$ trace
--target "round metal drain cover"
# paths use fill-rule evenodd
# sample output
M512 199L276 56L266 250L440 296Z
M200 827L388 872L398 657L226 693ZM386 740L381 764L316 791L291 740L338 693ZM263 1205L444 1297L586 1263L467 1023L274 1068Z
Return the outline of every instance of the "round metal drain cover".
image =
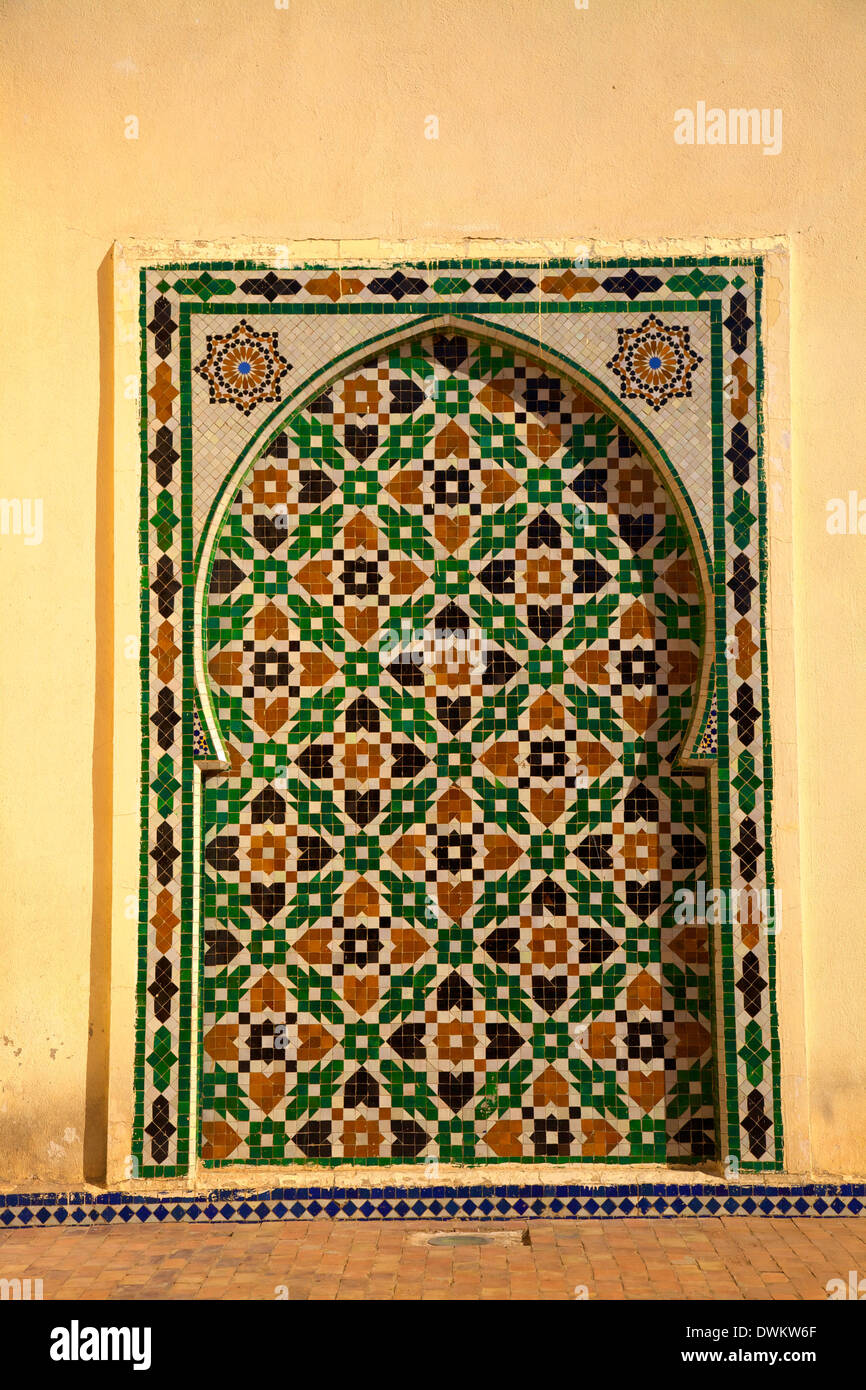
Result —
M476 1246L494 1243L493 1237L481 1234L467 1233L446 1233L432 1236L427 1244L439 1246Z

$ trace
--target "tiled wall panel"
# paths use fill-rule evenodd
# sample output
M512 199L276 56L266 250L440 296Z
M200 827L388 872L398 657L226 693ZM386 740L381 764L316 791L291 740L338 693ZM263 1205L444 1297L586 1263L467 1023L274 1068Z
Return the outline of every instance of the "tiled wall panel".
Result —
M135 1151L145 1176L182 1172L195 1151L209 1163L473 1161L699 1161L714 1152L752 1169L781 1163L768 822L771 783L765 678L759 261L582 266L457 264L278 271L233 263L142 272L143 851ZM718 921L704 907L710 889L727 892ZM696 921L681 920L682 889L696 895Z

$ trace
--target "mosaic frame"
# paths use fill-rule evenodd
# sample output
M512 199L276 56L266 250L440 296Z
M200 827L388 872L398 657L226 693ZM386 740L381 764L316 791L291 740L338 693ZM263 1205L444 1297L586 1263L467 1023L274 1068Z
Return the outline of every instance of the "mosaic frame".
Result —
M761 882L772 896L771 767L766 645L766 491L763 455L762 261L759 255L598 260L549 262L467 260L343 267L304 264L287 271L245 260L152 266L141 271L142 471L141 503L142 617L142 826L134 1153L139 1176L169 1176L187 1172L200 1077L193 1063L192 1035L200 982L193 969L192 945L199 880L197 836L201 769L213 764L214 748L198 764L193 756L196 622L193 524L190 321L197 315L361 314L440 315L537 315L540 344L546 313L602 312L632 323L637 314L705 314L710 331L713 465L712 574L715 591L715 703L707 703L692 750L712 757L712 720L736 756L736 780L719 776L716 820L722 886ZM775 1001L775 941L750 920L718 933L719 1021L724 1035L721 1110L728 1126L720 1149L746 1172L778 1168L782 1162L778 1032ZM733 654L724 637L747 620L748 639ZM652 421L621 404L620 411L652 434ZM156 748L160 726L171 731L168 750ZM285 400L270 411L268 428L287 412ZM165 883L154 879L154 865L169 865ZM151 661L152 632L164 649ZM572 374L582 371L578 360L565 358ZM753 750L754 729L760 729L758 760Z

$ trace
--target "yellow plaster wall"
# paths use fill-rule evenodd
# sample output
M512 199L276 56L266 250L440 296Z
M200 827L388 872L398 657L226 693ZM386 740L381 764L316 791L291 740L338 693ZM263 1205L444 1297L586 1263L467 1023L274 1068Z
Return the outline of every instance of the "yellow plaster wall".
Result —
M112 409L113 316L109 251L115 239L327 241L326 254L355 256L360 241L458 242L467 238L623 242L636 252L665 238L767 237L790 245L791 448L786 433L787 366L780 348L774 392L773 633L783 888L794 908L782 931L782 1022L791 1167L866 1174L866 932L862 928L865 729L863 603L866 537L827 535L826 499L866 490L863 370L863 69L866 10L858 0L700 0L686 7L650 0L472 0L268 0L150 0L12 0L0 13L4 58L3 131L0 497L43 499L43 543L0 534L0 1181L43 1187L73 1185L103 1162L108 1076L128 1077L129 967L133 927L112 877L112 856L134 841L134 791L112 822L112 786L135 761L124 747L112 763L111 693L128 657L129 536L117 536L119 600L115 625L111 539L114 492L112 438L135 418L132 401ZM673 139L675 109L706 104L783 109L783 152L766 157L759 148L678 146ZM439 118L439 139L425 139L427 116ZM128 116L139 118L138 140L125 139ZM804 960L805 1033L799 958Z

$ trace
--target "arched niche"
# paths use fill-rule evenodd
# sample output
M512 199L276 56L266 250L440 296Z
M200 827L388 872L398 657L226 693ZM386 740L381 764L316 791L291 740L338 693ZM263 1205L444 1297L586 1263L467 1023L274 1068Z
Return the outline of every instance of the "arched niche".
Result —
M674 930L674 892L710 870L712 817L705 773L694 746L706 716L712 668L712 602L705 546L690 502L664 452L598 381L549 349L485 322L447 314L380 337L318 371L259 429L219 495L199 554L196 686L213 748L203 766L224 771L204 789L203 1156L209 1162L344 1160L704 1160L714 1153L711 948L696 926ZM382 627L407 631L424 659L408 660L405 637L383 657ZM465 643L455 672L435 645L444 630ZM246 1119L226 1115L222 1092L240 1087ZM334 1104L303 1107L310 1086L329 1089ZM470 631L486 642L483 663L472 660Z

